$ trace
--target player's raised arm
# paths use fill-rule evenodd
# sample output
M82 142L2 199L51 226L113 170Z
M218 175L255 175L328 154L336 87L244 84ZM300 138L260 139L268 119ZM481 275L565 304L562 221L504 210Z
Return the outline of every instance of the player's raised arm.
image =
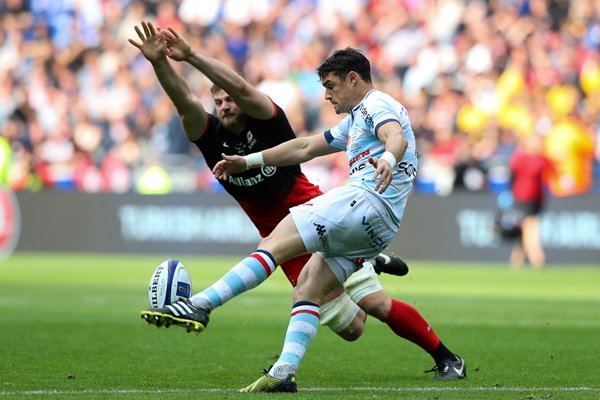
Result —
M129 39L130 43L139 49L144 56L151 64L162 87L176 108L181 120L187 137L191 140L197 140L205 130L208 120L206 112L200 102L191 92L189 86L183 77L178 73L174 69L167 58L168 49L166 40L161 34L160 30L154 27L153 23L142 21L141 27L135 26L135 30L141 42Z
M261 119L269 119L274 116L275 110L273 103L267 95L254 87L235 71L223 63L213 58L207 56L193 49L185 39L175 30L169 27L163 34L168 43L168 56L175 60L187 62L203 73L209 80L229 94L233 100L245 113L254 118Z
M393 174L393 170L396 166L399 160L403 158L408 146L408 142L405 137L401 125L395 121L391 121L382 125L378 131L378 137L385 145L385 151L380 158L369 158L369 162L376 168L372 178L373 180L378 179L375 189L382 193L388 188L392 180Z
M252 168L256 168L264 166L283 166L296 165L312 159L316 157L334 153L342 150L330 146L323 135L314 135L308 137L298 138L285 142L266 150L244 156L222 154L223 159L216 164L212 172L217 179L227 179L232 174L242 172Z

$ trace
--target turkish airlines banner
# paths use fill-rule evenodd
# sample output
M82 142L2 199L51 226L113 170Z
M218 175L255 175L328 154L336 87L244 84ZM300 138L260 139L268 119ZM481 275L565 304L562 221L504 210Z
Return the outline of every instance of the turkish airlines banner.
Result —
M260 239L257 231L235 201L223 193L203 193L157 196L148 196L133 194L93 194L66 192L43 192L35 193L19 192L17 196L21 211L21 233L17 251L49 251L145 253L243 256L255 249ZM399 234L387 249L409 260L481 261L507 262L512 243L502 240L493 229L497 213L495 196L488 194L457 193L447 197L433 197L414 195L409 199ZM548 263L564 263L600 265L600 195L579 197L550 199L541 218L542 241L547 254ZM18 223L18 206L4 198L0 240L6 250L14 246Z

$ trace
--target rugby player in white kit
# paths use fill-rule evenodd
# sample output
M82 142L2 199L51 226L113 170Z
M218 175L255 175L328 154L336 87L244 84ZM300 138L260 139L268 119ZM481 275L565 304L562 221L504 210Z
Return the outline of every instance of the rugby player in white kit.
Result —
M406 204L416 173L418 163L415 140L406 109L392 97L374 88L371 81L369 60L359 51L351 48L335 51L317 70L325 91L325 99L332 103L337 114L350 113L337 126L320 135L294 139L267 150L243 156L225 156L212 170L217 179L227 179L230 174L265 166L282 166L298 164L317 157L340 151L346 151L351 175L345 185L330 191L290 210L290 214L279 223L272 233L260 242L258 251L266 255L267 264L276 265L292 257L308 252L313 254L300 276L294 291L294 304L282 351L276 363L256 381L241 391L296 391L295 373L307 347L316 334L323 296L342 284L355 272L360 261L375 257L392 241L398 232ZM449 352L446 361L433 367L436 373L457 378L466 377L466 365L459 356Z

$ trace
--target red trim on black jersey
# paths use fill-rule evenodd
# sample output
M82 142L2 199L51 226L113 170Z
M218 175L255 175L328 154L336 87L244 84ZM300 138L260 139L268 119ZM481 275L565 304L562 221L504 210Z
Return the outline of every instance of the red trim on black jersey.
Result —
M210 126L210 122L212 115L208 113L205 113L207 118L206 123L206 125L203 131L200 136L201 137L203 137L208 131Z
M278 108L274 101L269 97L269 101L270 100L272 104L274 109L274 113L273 118L277 118L278 114Z

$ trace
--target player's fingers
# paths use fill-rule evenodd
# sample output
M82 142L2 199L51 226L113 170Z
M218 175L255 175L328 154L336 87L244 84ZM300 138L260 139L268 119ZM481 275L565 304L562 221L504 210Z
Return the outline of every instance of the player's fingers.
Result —
M221 173L221 163L224 161L220 161L216 163L212 170L212 173L216 176Z
M381 176L377 182L377 183L375 187L375 191L381 193L382 193L381 188L383 187L385 180L383 176Z
M223 167L223 166L225 162L223 161L218 162L213 169L213 174L216 178L220 180L223 180L227 179L227 173Z
M139 38L143 41L146 39L144 35L141 31L139 27L136 25L134 28L136 32L137 33Z
M142 25L143 30L147 38L150 37L150 31L148 25L149 24L145 21L142 21L141 25Z
M379 176L384 172L386 171L381 169L383 168L378 168L378 164L377 160L370 161L372 160L370 159L369 158L369 162L376 167L375 168L374 174L373 174L371 179L373 180L377 180Z
M380 173L378 170L375 170L374 174L373 174L371 179L374 180L376 180L378 177Z
M168 29L172 35L176 38L179 38L180 37L177 31L171 27L168 27Z
M138 43L131 39L128 39L129 42L133 45L139 49L140 49L142 45Z
M166 30L162 30L161 33L161 34L168 42L172 42L176 39L175 38L170 32Z
M379 191L378 190L382 182L382 176L380 176L380 171L378 170L377 169L372 178L372 180L376 180L377 182L374 188L375 191Z
M236 156L232 155L228 155L224 153L221 154L221 155L223 159L224 160L232 162L236 159Z
M389 186L391 182L391 178L389 176L385 178L380 188L380 189L379 193L381 194L385 192L385 191Z
M391 172L387 169L384 168L381 172L381 174L375 190L379 190L379 193L383 193L387 188L390 185L392 176Z
M151 34L152 36L156 36L156 30L154 26L151 22L148 22L148 26Z

